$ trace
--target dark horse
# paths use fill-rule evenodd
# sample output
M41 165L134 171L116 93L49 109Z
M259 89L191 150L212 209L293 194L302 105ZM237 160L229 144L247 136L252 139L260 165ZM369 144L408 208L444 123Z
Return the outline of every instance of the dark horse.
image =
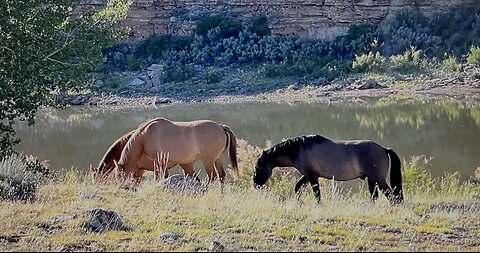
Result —
M400 159L393 150L385 148L370 140L352 140L348 141L336 140L331 140L319 135L306 135L284 141L263 152L258 159L253 180L255 187L263 186L272 174L272 170L276 167L294 167L303 175L295 186L295 193L297 193L303 185L309 182L312 186L316 198L320 203L321 197L318 180L319 177L341 181L346 181L358 178L364 179L368 177L368 185L371 196L374 202L378 197L378 188L385 194L392 204L403 203L401 167ZM391 163L390 179L393 189L388 185L386 180L389 167L389 156Z

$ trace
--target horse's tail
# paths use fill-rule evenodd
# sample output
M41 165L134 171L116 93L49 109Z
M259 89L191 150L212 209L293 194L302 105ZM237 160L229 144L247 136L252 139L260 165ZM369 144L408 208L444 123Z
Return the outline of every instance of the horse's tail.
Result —
M237 177L239 177L240 172L239 174L237 155L237 140L236 136L230 127L226 125L222 125L223 128L228 137L229 141L228 140L230 146L229 149L229 155L233 170L234 170Z
M401 168L401 162L397 154L392 150L387 148L385 150L390 157L391 162L390 179L393 191L394 203L402 203L403 201L402 177Z

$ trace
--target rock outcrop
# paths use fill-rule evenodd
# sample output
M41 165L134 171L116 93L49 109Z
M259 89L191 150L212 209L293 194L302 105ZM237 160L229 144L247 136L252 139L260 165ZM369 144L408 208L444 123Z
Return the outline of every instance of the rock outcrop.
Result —
M134 32L135 39L142 39L154 35L166 34L183 35L191 34L198 19L208 14L228 13L244 21L254 16L265 15L268 19L273 34L284 35L294 35L309 38L332 38L345 33L352 23L372 22L377 23L384 19L389 12L408 6L417 8L427 14L454 6L472 2L472 0L345 0L230 0L202 0L198 1L188 0L134 0L124 25L131 27ZM82 10L103 8L108 0L82 0Z

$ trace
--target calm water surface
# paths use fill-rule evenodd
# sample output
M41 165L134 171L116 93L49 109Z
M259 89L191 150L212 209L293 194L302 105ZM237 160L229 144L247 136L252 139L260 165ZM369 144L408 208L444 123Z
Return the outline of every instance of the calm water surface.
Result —
M120 136L150 118L161 116L177 121L186 121L198 119L209 119L231 126L239 138L243 139L254 145L264 147L267 140L276 143L283 139L305 134L317 133L333 139L371 139L384 146L393 148L401 158L408 160L413 156L424 155L431 158L431 171L434 176L442 176L446 172L459 171L464 179L469 177L480 164L480 107L461 102L447 100L376 99L362 102L304 103L282 104L275 103L201 104L176 104L146 108L108 109L77 107L64 110L45 110L38 114L35 126L29 127L24 124L17 125L18 136L23 140L16 150L29 154L33 154L42 160L48 160L53 169L69 168L73 167L86 171L90 165L97 165L107 148Z

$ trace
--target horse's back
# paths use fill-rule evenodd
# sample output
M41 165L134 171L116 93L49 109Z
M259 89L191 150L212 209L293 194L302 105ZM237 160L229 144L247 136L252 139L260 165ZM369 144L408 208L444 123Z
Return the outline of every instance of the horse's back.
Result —
M201 156L217 156L224 151L226 144L227 140L227 136L224 129L222 125L216 122L209 120L199 120L195 121L192 121L192 138L195 142Z
M219 150L223 151L226 141L226 136L221 125L211 120L179 121L171 121L162 117L149 125L147 131L148 135L145 139L146 153L153 154L159 150L170 153L171 160L176 160L180 163L197 159L204 153L218 153Z
M376 166L376 164L384 164L384 161L379 161L381 152L385 153L378 144L370 140L327 140L314 144L306 151L307 157L303 159L309 159L309 166L313 168L320 176L330 179L334 178L341 181L353 179L363 175L366 166Z
M355 154L358 164L362 172L366 176L382 178L385 178L389 167L389 158L384 148L373 140L351 140L344 143L351 148Z

